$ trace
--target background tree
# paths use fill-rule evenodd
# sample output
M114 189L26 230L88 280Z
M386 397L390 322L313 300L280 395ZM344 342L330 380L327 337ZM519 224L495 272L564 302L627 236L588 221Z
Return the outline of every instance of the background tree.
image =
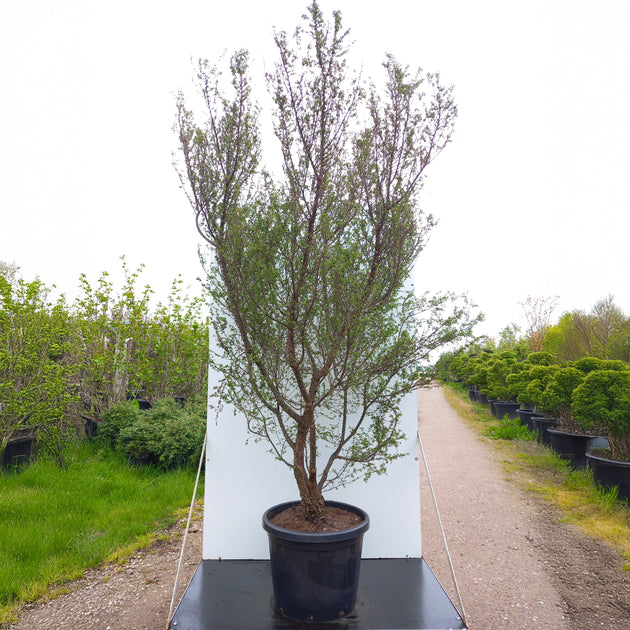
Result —
M40 446L49 451L63 464L62 448L70 422L70 414L78 401L73 382L78 369L75 350L75 342L69 310L62 296L54 302L49 300L49 289L39 279L29 282L19 279L11 284L0 274L0 457L11 439L24 433L38 435Z
M575 310L564 314L555 326L551 327L545 341L545 348L565 360L576 360L585 356L592 356L603 359L618 359L628 361L630 357L630 320L614 302L614 297L610 295L595 304L590 311Z
M13 263L8 263L0 260L0 274L8 283L12 285L16 283L20 276L20 268L17 264Z
M520 303L523 309L527 324L527 335L532 352L537 352L543 350L545 338L551 322L551 316L557 305L558 301L558 297L527 296L526 300Z
M412 73L390 56L384 63L387 81L384 91L365 87L346 65L347 37L338 11L327 23L315 1L291 40L284 32L274 34L279 60L266 80L274 103L274 129L281 148L283 177L275 182L260 166L259 108L252 102L246 51L234 53L230 65L234 97L228 100L220 89L219 71L200 61L197 78L208 119L199 127L179 94L177 127L183 159L179 174L195 214L198 231L212 245L213 259L208 261L208 284L213 298L211 322L222 353L213 363L223 375L224 396L246 415L250 432L269 442L272 452L292 470L307 514L315 518L324 511L323 489L380 471L399 455L399 400L418 384L420 363L432 350L471 332L467 302L451 295L415 297L405 286L434 219L418 210L418 196L426 167L449 142L456 114L451 88L442 86L437 74Z

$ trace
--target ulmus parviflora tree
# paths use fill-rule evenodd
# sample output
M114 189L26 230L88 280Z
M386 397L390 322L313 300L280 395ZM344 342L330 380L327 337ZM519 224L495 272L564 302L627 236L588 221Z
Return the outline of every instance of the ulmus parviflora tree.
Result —
M315 519L324 512L323 490L382 470L399 455L399 399L418 385L421 361L435 348L469 333L472 325L466 301L451 295L415 298L408 284L415 260L434 221L417 208L425 168L450 140L456 113L451 87L441 86L438 74L411 73L390 56L385 60L385 90L365 86L346 66L347 35L337 11L328 23L314 1L292 39L282 32L274 34L279 61L265 79L274 104L273 122L282 157L283 177L275 180L261 167L260 108L253 102L246 51L235 52L230 61L232 98L223 95L218 70L200 61L197 79L206 108L206 121L199 127L180 93L177 102L177 130L181 151L178 169L194 213L198 230L211 246L207 280L213 298L211 321L221 354L213 362L223 377L223 396L246 415L250 432L269 442L272 452L292 469L307 516Z

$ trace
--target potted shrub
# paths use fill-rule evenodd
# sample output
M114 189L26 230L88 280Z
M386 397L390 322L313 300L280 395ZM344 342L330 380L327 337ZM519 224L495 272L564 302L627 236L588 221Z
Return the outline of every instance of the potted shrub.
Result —
M537 366L548 366L556 363L555 357L549 352L538 352L530 353L525 359L514 364L510 372L506 377L506 384L509 388L514 398L520 403L521 407L516 412L523 425L528 427L530 431L534 430L532 418L540 414L533 409L534 405L532 397L532 393L528 390L528 386L533 377L530 374L530 370Z
M548 445L563 458L568 459L573 467L582 467L586 465L586 453L589 442L594 436L582 432L571 411L571 400L574 389L584 380L584 373L572 365L565 364L561 366L556 366L550 379L545 388L540 394L540 406L549 412L551 418L537 417L532 420L543 442Z
M592 450L587 453L587 460L593 470L596 481L605 487L618 486L620 497L630 499L630 369L624 371L618 370L593 370L586 375L583 381L573 392L572 409L576 418L586 430L599 429L608 436L609 450Z
M471 374L466 382L469 387L469 399L473 402L481 402L481 391L487 388L487 379L489 366L493 355L484 351L480 356L473 358L469 363Z
M382 95L373 87L366 91L346 66L347 38L338 11L327 24L316 2L312 3L293 40L284 33L274 35L280 60L266 78L275 110L274 127L281 149L283 177L274 181L262 168L257 106L252 103L246 51L234 53L230 65L234 98L223 96L217 71L201 61L197 73L208 119L200 128L180 93L177 102L177 130L181 147L180 178L193 208L197 229L211 247L206 263L207 283L211 296L211 324L219 351L211 360L223 379L218 392L246 416L249 432L268 443L272 456L284 463L295 480L301 501L272 507L263 518L270 537L271 565L276 607L288 616L309 621L336 618L351 611L356 587L345 584L346 576L358 576L359 539L349 542L350 566L336 572L290 557L294 547L312 548L333 538L333 548L361 537L368 526L367 516L358 508L326 504L324 490L384 471L388 463L400 456L399 400L418 385L420 361L432 350L469 332L474 322L467 317L467 305L446 296L416 298L406 285L433 218L419 212L416 203L425 168L449 141L456 111L450 88L441 87L437 75L411 74L390 56L386 60L387 87ZM308 589L291 590L314 571L333 580L321 592L342 594L340 601L316 604ZM333 507L348 511L349 529L324 532L338 513ZM276 524L290 508L291 528ZM274 553L279 550L282 569L276 570Z
M588 425L583 422L581 427L572 412L572 401L573 393L584 380L586 376L594 371L609 370L618 371L628 367L623 361L613 360L604 360L593 357L584 357L574 362L565 364L557 367L541 396L541 407L549 411L556 420L556 426L546 428L550 446L559 454L570 461L573 466L582 467L586 465L587 459L586 455L592 441L601 433L601 429L595 424Z
M514 368L517 363L517 355L515 351L508 350L495 355L489 363L487 371L485 392L488 398L493 400L494 410L494 414L498 419L503 419L505 415L512 419L517 417L517 410L520 404L514 400L513 392L507 383L507 378Z

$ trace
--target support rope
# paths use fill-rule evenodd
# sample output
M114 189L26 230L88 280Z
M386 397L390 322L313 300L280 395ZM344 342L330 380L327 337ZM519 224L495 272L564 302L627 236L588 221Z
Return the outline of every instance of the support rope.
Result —
M461 612L461 617L467 627L468 626L464 606L458 584L456 578L452 561L442 523L431 479L427 462L419 432L418 431L417 435L421 453L427 477L428 484L432 498L437 518L438 524L441 534L452 578L454 584L458 599Z
M173 616L173 611L175 603L179 579L185 551L189 529L192 517L202 465L204 459L207 440L207 433L206 433L203 444L194 488L182 545L175 582L172 595L166 628L168 630L171 621Z

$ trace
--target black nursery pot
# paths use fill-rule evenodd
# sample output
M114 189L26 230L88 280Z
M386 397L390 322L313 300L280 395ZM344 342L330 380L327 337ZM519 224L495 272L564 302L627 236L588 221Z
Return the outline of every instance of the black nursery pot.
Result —
M540 442L550 447L552 446L550 434L548 433L547 429L554 429L558 422L558 419L539 416L533 416L529 419L532 424Z
M590 442L595 436L578 433L568 432L547 428L551 448L562 458L568 460L570 465L574 468L584 468L586 465L586 453Z
M526 426L529 431L534 431L534 427L532 419L536 414L533 410L519 409L518 408L517 413L521 421L521 425Z
M630 462L624 462L610 459L608 450L603 449L593 449L586 452L586 459L588 464L592 470L595 481L601 486L605 488L610 488L617 485L619 498L630 500Z
M520 403L511 401L496 401L494 404L497 419L503 419L506 413L510 419L514 419L518 417L517 412L520 406Z
M301 532L280 528L270 522L275 515L299 503L294 501L276 505L263 514L263 528L268 532L270 552L270 559L275 605L278 611L289 618L305 622L323 622L336 620L350 615L355 607L358 587L363 536L369 527L369 518L366 512L356 507L338 502L326 502L328 506L344 509L359 515L364 519L360 525L347 530L319 533Z

